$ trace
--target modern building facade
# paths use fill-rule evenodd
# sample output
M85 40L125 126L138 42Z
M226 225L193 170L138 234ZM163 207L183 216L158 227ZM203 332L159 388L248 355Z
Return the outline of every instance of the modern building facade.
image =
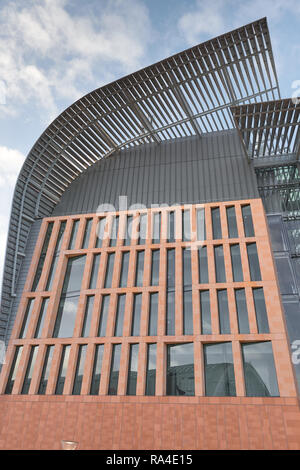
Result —
M300 341L300 211L299 202L300 104L291 99L281 99L266 18L257 21L171 57L88 94L64 111L45 131L30 152L19 175L14 194L4 270L1 311L1 337L8 347L0 378L0 400L1 414L0 449L59 449L63 440L77 441L79 449L300 449L299 370L297 348Z

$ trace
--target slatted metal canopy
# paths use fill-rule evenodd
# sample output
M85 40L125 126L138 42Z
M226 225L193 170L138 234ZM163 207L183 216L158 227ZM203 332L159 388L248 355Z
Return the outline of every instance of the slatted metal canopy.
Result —
M291 99L274 100L268 102L254 103L232 107L232 111L236 125L239 130L245 150L249 159L254 161L257 165L270 165L270 162L277 163L289 163L299 161L300 155L300 100L297 98Z
M280 98L279 88L266 17L206 42L200 44L93 91L75 102L54 120L37 141L29 153L20 172L14 191L6 253L2 293L1 317L4 324L10 314L12 297L15 296L16 282L32 222L37 218L49 216L67 187L87 168L100 159L106 158L122 149L155 142L158 146L161 141L196 135L200 137L209 132L226 130L235 127L230 107L248 103L256 103Z

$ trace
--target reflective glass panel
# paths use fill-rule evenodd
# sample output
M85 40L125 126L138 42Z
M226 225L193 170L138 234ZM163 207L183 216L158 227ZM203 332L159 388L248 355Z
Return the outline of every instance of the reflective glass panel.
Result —
M230 325L229 316L228 303L227 290L225 289L223 290L218 290L217 292L218 304L219 318L220 334L229 334L230 332Z
M200 291L200 298L201 320L201 330L202 334L210 334L212 333L211 326L211 320L210 301L210 297L209 290L205 290L207 291Z
M104 345L102 344L97 344L95 350L93 368L90 392L91 395L98 395L100 386L101 374L102 365L104 349Z
M232 346L230 342L223 343L205 344L204 349L205 384L205 392L206 396L235 396L236 392L234 370L232 350Z
M194 384L194 350L193 343L187 343L183 344L167 345L167 378L166 382L167 388L167 395L171 395L180 396L180 395L191 396L195 395Z
M250 333L248 314L247 305L246 300L245 289L235 289L235 298L237 315L238 323L239 333L246 334Z
M44 395L46 392L51 365L53 356L54 349L54 345L50 345L52 346L47 346L42 372L38 391L38 394Z
M244 374L246 390L246 396L279 396L279 392L271 342L259 342L257 343L253 343L243 344L242 347L244 366Z
M269 326L266 308L263 288L255 288L252 290L253 294L254 301L256 316L257 325L258 329L258 333L269 333Z
M117 395L118 386L119 374L120 367L121 349L121 344L113 344L112 347L112 355L111 362L110 377L109 382L108 395Z
M229 238L238 238L238 233L236 217L236 213L234 205L226 208L227 221L228 229L228 234Z
M69 345L65 345L62 347L62 351L59 370L57 380L55 392L55 395L62 395L64 387L67 370L69 359L70 350L71 346Z
M156 348L157 350L156 344L148 344L147 349L147 361L146 380L145 395L151 396L155 396L156 378Z
M221 239L222 237L222 232L220 214L220 208L218 207L211 209L212 224L213 234L213 238L216 239Z
M222 244L218 246L214 246L215 263L216 281L217 283L222 282L226 282L226 277L224 259L223 248Z
M82 384L84 371L84 367L86 355L87 345L80 345L78 349L78 352L77 361L75 373L73 386L72 395L80 395L81 391Z
M241 258L240 249L240 245L238 244L233 244L235 245L230 245L231 261L232 265L233 281L236 282L243 281L243 272Z
M138 357L139 345L137 344L131 344L130 346L129 361L128 370L127 391L127 395L136 395L137 376L138 368Z

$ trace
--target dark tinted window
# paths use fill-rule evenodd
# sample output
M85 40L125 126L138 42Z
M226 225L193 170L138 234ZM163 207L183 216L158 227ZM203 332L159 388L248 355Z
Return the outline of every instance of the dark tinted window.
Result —
M250 333L249 324L248 313L245 293L245 289L236 289L235 292L235 298L237 315L238 321L239 333L247 334Z
M222 237L221 221L220 216L220 208L218 207L211 209L212 224L213 234L213 238L216 239L221 239Z
M227 221L228 229L228 234L229 238L238 238L238 231L237 227L236 214L235 207L233 206L226 208Z
M263 288L254 288L253 291L254 302L255 308L257 325L259 334L260 333L269 333L269 327L265 301Z
M137 344L131 344L130 347L129 361L128 370L127 391L127 395L136 395L137 376L138 368L138 357L139 345Z
M244 229L245 237L251 237L255 236L254 231L252 216L251 210L251 206L249 205L245 205L243 206L242 207L242 214L244 226Z
M210 298L209 291L207 290L205 291L200 291L200 298L201 320L201 330L202 334L210 334L212 333L211 326L211 319L210 302Z
M217 283L222 282L226 282L226 277L224 259L223 248L222 244L218 246L214 246L215 266L216 277L216 281Z
M233 281L236 282L243 281L243 274L241 258L240 249L240 245L238 244L233 244L235 245L230 245L231 261L232 265Z
M261 279L261 275L259 262L257 250L256 243L249 243L247 245L248 263L249 261L250 276L252 281L260 281Z

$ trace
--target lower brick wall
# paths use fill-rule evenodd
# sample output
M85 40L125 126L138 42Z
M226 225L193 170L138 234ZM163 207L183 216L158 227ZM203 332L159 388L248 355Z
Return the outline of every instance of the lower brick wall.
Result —
M0 449L35 449L50 450L61 449L61 439L79 441L79 450L90 449L132 449L173 450L190 449L265 449L300 450L300 410L297 398L250 398L170 397L48 396L1 395L0 400Z

